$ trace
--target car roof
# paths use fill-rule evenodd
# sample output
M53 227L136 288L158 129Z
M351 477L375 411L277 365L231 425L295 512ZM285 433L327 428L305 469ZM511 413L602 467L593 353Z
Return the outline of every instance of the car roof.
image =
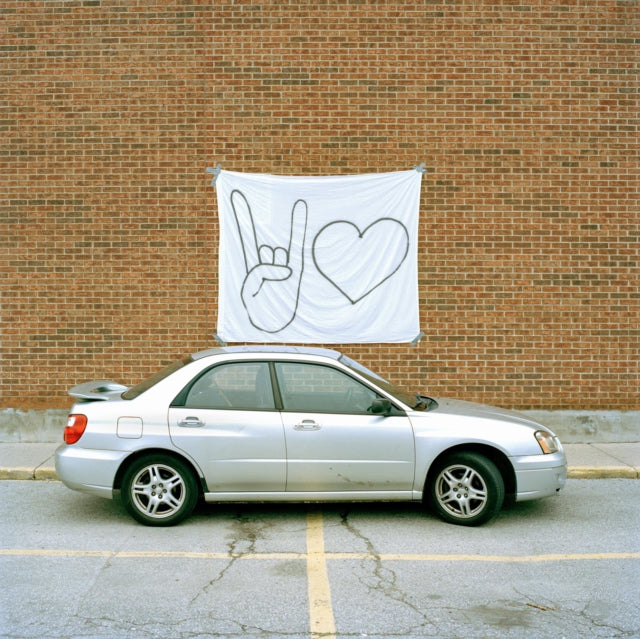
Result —
M341 353L335 350L323 348L295 346L281 345L254 345L252 346L230 346L218 347L198 352L191 355L192 359L196 360L211 356L221 355L244 354L272 354L276 355L285 354L292 354L318 356L322 356L337 360L341 357Z

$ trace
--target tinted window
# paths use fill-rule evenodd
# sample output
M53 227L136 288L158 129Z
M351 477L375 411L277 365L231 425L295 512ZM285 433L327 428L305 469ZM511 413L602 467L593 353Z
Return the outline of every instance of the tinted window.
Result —
M275 408L268 362L239 362L238 363L224 364L210 369L198 378L188 391L184 406L191 408L258 410L267 410Z
M275 365L284 410L308 412L365 413L377 395L375 392L349 376L336 369L322 365L281 362Z

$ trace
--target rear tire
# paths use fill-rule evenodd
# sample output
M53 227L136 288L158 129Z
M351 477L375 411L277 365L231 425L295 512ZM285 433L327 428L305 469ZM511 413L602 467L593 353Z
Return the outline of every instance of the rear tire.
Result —
M468 526L476 526L487 522L499 512L504 501L505 491L503 478L494 463L482 455L470 452L460 452L451 455L440 462L433 470L426 490L428 503L442 519L450 523Z
M175 525L189 516L196 504L198 497L198 492L196 479L190 467L182 461L169 455L151 454L139 458L130 465L123 477L121 494L124 506L131 516L142 524L150 526L168 526Z

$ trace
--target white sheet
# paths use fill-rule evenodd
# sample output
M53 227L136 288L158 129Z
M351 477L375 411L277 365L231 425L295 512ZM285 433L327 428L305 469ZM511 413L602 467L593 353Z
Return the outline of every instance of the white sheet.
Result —
M355 343L412 341L419 332L416 253L421 173L415 170L388 173L333 177L292 177L231 172L222 170L216 182L220 224L218 336L226 342Z

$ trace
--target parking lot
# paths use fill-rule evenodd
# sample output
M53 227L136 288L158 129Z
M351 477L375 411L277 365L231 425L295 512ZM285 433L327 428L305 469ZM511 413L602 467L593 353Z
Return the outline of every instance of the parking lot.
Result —
M0 492L5 514L1 526L0 626L3 637L181 638L230 637L530 637L640 637L637 585L640 579L639 482L633 479L572 480L560 497L505 508L495 521L479 529L450 526L413 504L303 505L200 505L191 520L175 528L146 528L131 521L118 503L71 492L58 482L1 481Z

